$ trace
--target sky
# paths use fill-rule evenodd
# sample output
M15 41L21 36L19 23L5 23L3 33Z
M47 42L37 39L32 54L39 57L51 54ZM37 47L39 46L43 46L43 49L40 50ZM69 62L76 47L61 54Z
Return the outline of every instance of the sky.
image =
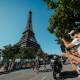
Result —
M35 33L35 37L38 43L38 45L39 43L42 49L45 53L47 52L49 54L57 54L61 55L61 53L60 44L59 46L55 40L56 39L57 39L55 35L54 37L54 34L49 33L47 29L48 26L50 25L48 21L51 14L54 14L54 10L46 10L46 3L44 3L40 0L0 0L0 49L4 49L3 46L11 44L12 46L17 43L18 43L18 42L20 39L22 35L22 34L24 31L25 30L28 18L30 9L31 9L32 13L32 18L33 32Z

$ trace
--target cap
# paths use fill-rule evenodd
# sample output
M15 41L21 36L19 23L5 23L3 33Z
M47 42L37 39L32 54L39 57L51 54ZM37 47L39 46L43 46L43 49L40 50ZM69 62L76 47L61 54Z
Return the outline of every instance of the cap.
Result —
M75 30L73 30L69 33L67 34L69 35L74 35L76 33Z

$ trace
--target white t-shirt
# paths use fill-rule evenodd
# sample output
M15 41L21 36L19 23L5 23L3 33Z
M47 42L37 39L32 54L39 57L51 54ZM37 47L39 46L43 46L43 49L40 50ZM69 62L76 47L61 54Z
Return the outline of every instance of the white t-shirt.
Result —
M80 55L80 42L76 40L78 39L76 37L71 43L76 45L76 49Z

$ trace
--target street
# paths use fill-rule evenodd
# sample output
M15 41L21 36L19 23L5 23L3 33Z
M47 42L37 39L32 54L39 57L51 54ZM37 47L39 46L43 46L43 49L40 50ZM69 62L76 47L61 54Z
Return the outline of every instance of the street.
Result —
M44 70L45 69L43 65L41 65L41 67L39 71L39 75L37 72L36 68L33 70L35 71L34 73L32 68L27 69L29 68L25 69L27 68L24 68L19 70L11 71L13 72L8 72L0 73L0 80L55 80L52 75L52 71L50 65L51 64L47 64L46 66L47 68L48 69ZM60 77L58 73L57 75L57 77L58 79L56 80L73 80L71 79L75 80L79 80L77 76L77 75L76 71L72 71L72 65L68 62L66 62L64 66L63 64L63 70L61 72Z

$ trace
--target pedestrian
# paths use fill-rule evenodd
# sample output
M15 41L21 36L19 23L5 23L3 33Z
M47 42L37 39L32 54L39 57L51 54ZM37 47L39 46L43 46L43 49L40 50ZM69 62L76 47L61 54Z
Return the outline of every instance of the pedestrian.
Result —
M4 64L5 68L5 71L7 71L7 63Z
M10 62L10 69L11 71L12 62Z
M33 71L36 72L34 71L35 63L33 60L32 63Z

